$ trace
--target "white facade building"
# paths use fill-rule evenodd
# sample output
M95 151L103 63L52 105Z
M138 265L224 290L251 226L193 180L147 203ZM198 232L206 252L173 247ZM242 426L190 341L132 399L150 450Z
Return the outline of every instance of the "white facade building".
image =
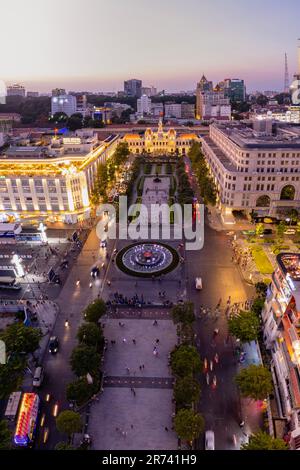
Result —
M159 117L163 116L164 112L164 106L162 102L157 102L159 103L152 103L151 108L151 114L155 117L159 118Z
M119 140L118 135L99 143L93 130L83 129L70 136L64 137L53 137L46 146L21 146L12 147L0 156L0 173L2 177L0 181L0 213L12 215L17 219L28 216L47 218L72 223L90 216L90 196L99 163L105 162L114 152Z
M298 126L277 124L276 133L271 135L265 132L256 132L250 123L223 123L219 122L211 124L209 136L202 137L202 147L212 176L215 182L218 193L218 204L223 214L223 220L232 223L231 210L243 210L248 213L252 211L262 215L269 215L278 216L288 209L300 209L300 130Z
M165 118L174 118L179 119L182 117L181 108L181 103L165 103Z
M53 96L51 99L51 112L52 116L56 113L64 113L68 116L70 116L75 113L77 112L77 103L76 96L71 95L67 94L69 95L65 95Z
M142 95L137 101L137 113L142 116L145 115L150 114L151 112L151 99L146 95Z

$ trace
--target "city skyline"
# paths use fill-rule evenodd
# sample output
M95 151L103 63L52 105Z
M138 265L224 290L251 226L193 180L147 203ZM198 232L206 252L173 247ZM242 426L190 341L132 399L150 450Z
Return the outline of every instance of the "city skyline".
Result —
M297 21L300 11L300 6L296 0L287 0L284 10L280 1L266 0L262 3L254 0L250 4L244 0L237 5L233 0L196 1L188 0L184 5L178 0L161 4L157 0L153 0L150 5L146 1L128 0L125 4L115 0L107 4L101 0L73 1L66 0L62 3L57 0L43 2L43 8L30 0L25 5L20 3L17 16L13 5L5 4L6 20L0 31L0 38L3 44L10 37L10 47L2 52L2 79L8 84L20 81L26 88L46 92L57 85L71 90L116 91L123 89L123 81L130 78L141 78L144 85L153 85L171 92L182 90L193 90L203 73L210 79L216 82L228 77L245 79L248 91L274 89L282 91L284 83L284 53L288 55L290 82L297 69L297 39L300 35ZM13 38L9 33L11 24L15 25ZM30 53L21 53L20 44ZM151 33L151 21L155 27L155 34ZM144 28L149 24L149 32Z

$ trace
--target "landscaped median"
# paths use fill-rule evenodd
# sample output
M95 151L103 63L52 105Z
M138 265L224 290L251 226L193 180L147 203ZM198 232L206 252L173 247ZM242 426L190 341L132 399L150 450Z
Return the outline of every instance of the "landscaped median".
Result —
M261 274L272 274L274 270L274 269L265 252L261 246L255 246L251 247L251 252L257 268Z

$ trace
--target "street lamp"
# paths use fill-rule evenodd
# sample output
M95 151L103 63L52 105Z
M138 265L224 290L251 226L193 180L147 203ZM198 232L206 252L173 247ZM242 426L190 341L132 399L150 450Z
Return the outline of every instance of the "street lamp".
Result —
M21 260L22 261L17 254L14 254L12 260L12 262L16 267L18 277L23 277L25 274L24 270L21 264Z

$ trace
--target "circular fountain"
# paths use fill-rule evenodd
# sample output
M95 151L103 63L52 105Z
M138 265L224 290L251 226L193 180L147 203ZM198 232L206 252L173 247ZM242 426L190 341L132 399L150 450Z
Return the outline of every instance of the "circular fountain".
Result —
M165 274L175 269L179 262L179 256L176 250L168 245L161 243L144 242L146 243L136 243L121 249L116 258L117 266L125 273L133 276L146 277L158 276L162 274Z

